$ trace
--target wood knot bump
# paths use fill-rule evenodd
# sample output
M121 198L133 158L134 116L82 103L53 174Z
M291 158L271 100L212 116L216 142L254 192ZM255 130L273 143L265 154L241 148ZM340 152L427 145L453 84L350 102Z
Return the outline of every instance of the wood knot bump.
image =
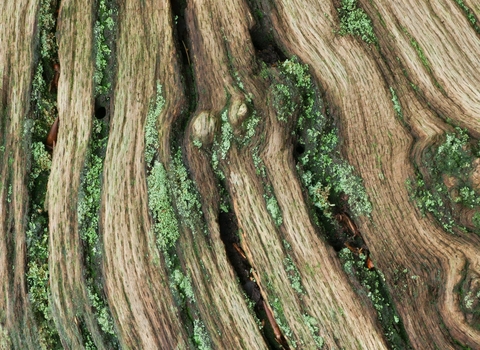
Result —
M248 108L246 104L240 99L238 100L234 100L230 108L229 113L229 121L233 128L239 127L243 122L246 118L248 114Z
M214 139L215 133L216 121L214 115L207 111L201 111L195 118L192 124L192 141L198 143L199 141L202 145L206 145L208 146L212 144Z

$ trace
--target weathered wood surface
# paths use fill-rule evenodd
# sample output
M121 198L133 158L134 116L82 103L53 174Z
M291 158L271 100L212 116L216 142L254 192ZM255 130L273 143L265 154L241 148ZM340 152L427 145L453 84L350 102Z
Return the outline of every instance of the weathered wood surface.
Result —
M128 349L182 349L186 348L245 349L280 348L284 337L290 348L315 348L376 349L393 348L365 291L345 273L337 252L330 246L312 214L312 204L298 174L294 157L296 111L287 122L277 119L272 86L281 79L280 61L266 68L271 78L262 79L259 53L251 34L261 17L271 42L307 65L339 129L342 153L362 179L373 208L371 216L354 218L351 225L357 226L377 270L381 272L408 339L402 346L423 349L480 348L479 316L465 313L464 300L467 291L478 314L480 289L480 236L470 232L446 233L431 215L422 216L404 184L418 172L429 174L424 166L425 152L456 125L467 129L471 137L480 137L480 70L478 60L480 37L455 1L358 1L372 22L379 43L368 45L357 37L339 35L338 1L326 2L297 0L253 1L188 0L184 3L122 0L117 3L114 76L109 104L109 136L103 165L99 223L102 252L98 273L102 274L104 293L120 348ZM94 25L100 8L87 0L61 0L57 23L58 60L61 68L56 95L59 125L47 190L50 309L62 347L69 349L85 349L90 338L100 350L112 346L102 338L101 324L86 285L85 249L78 222L79 193L91 135L95 105L95 44ZM5 1L0 6L0 107L0 221L0 349L39 348L42 342L29 296L26 276L28 265L26 234L31 196L27 186L30 166L29 124L34 67L37 62L39 1ZM180 236L171 252L179 263L175 268L189 278L195 302L180 303L167 254L157 246L147 183L153 164L145 164L145 132L147 116L161 84L164 104L157 117L158 144L155 159L163 165L172 184L179 180L174 161L182 160L201 206L191 220L182 215L182 194L169 187L169 199L177 213ZM252 268L240 277L222 239L220 213L226 201L238 226L237 258ZM240 280L248 275L254 280L267 309L251 307ZM246 143L243 122L253 116L259 117L255 135ZM282 224L276 224L266 197L274 195L282 216ZM463 226L472 227L473 210L462 208L459 216ZM288 263L295 266L301 282L301 293L293 285ZM392 88L402 106L402 119L392 106ZM480 8L474 1L463 1L478 19ZM225 153L221 142L228 124L230 136ZM460 283L468 278L470 290L459 292ZM274 337L263 334L261 327L273 327ZM196 337L201 332L208 340L205 344ZM315 318L315 330L305 319ZM268 322L273 311L277 325ZM264 166L265 176L259 170L259 162Z

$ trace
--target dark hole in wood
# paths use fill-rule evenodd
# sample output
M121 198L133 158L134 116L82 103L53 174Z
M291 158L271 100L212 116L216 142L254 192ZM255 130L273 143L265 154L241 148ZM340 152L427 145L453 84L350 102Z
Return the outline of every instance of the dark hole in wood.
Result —
M257 57L266 63L270 65L280 61L284 61L286 57L283 53L278 47L275 43L273 39L268 33L263 26L257 24L250 30L250 34L252 42L256 50Z
M102 106L98 107L97 107L95 111L95 117L98 119L103 119L106 115L106 108Z
M305 151L305 145L301 144L302 143L297 143L295 147L295 151L298 155L302 155Z

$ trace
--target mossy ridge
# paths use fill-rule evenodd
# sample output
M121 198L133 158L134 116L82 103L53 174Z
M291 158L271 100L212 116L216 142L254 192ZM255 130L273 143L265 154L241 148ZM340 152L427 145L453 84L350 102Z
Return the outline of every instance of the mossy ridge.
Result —
M296 144L302 146L302 152L295 154L298 160L297 168L301 181L307 190L311 203L315 209L312 213L318 225L323 225L326 230L334 230L337 224L333 216L336 209L344 206L342 198L346 195L349 209L354 216L369 216L373 210L360 177L355 175L353 167L343 160L339 151L339 141L338 132L328 111L325 107L310 76L307 65L302 65L294 58L284 62L280 67L282 77L289 80L288 85L295 86L295 90L290 92L290 95L297 94L298 116L296 127ZM344 249L339 254L340 261L356 265L349 278L357 279L371 300L388 341L393 348L409 348L409 342L401 320L396 312L382 274L376 270L370 270L365 267L366 254L355 257L348 249ZM392 99L395 107L400 107L393 92Z
M402 31L407 37L413 49L416 51L417 55L425 69L429 75L435 87L437 87L442 94L446 96L446 93L444 89L437 80L432 70L430 62L427 57L426 57L422 48L418 42L408 31L406 27L402 27Z
M99 233L99 220L102 184L103 167L107 143L108 143L108 127L105 122L93 119L92 132L87 152L83 171L80 182L80 188L78 198L77 214L80 237L83 243L84 251L85 278L88 297L96 317L98 323L102 332L103 342L113 349L118 349L120 345L115 329L113 319L111 315L107 300L103 291L103 277L101 271L102 250L103 250ZM91 335L85 330L82 334L86 337L85 342L86 345L90 343Z
M96 341L105 343L109 348L116 349L120 347L113 320L103 288L103 277L101 272L102 248L99 232L99 219L102 184L103 167L108 139L108 120L99 120L92 116L92 131L86 153L84 165L80 181L77 212L79 232L84 248L85 279L88 298L95 314L101 333L102 339ZM114 58L116 30L116 18L117 12L114 0L100 0L96 2L97 18L94 24L94 49L95 67L93 80L94 88L94 95L97 101L108 101L112 92L113 72L107 73L107 64L113 65ZM85 325L82 334L87 349L95 349L95 341Z
M147 115L145 129L145 160L147 167L147 178L148 204L153 220L152 230L156 239L156 243L159 250L163 255L166 265L170 282L170 289L181 312L182 320L192 343L196 348L204 350L211 349L211 340L200 317L199 313L195 306L196 300L189 272L185 272L176 251L176 247L180 234L179 217L186 221L187 226L193 229L193 222L197 218L190 216L202 209L198 197L193 187L193 183L188 177L187 170L183 164L181 150L177 150L171 164L171 170L167 170L161 162L155 159L156 150L159 146L158 135L157 119L163 109L165 102L162 91L162 87L158 81L155 99L151 104ZM173 201L173 196L179 200Z
M373 44L378 48L378 40L375 34L371 20L363 9L358 6L357 0L341 0L341 7L337 9L340 19L340 29L338 33L341 35L345 35L349 34L360 38L368 44Z
M250 144L254 138L258 138L259 132L258 128L261 117L255 108L253 95L246 90L238 74L233 69L233 64L230 64L230 72L235 79L236 84L238 88L244 95L246 104L249 114L241 124L239 133L234 132L233 128L229 121L229 114L231 100L231 96L227 93L227 103L220 113L220 133L215 136L211 153L211 164L218 181L218 185L219 193L222 193L220 206L220 210L227 213L231 210L230 205L230 197L225 188L225 175L222 170L220 164L221 161L228 161L227 155L233 143L239 148L248 148L250 152L257 174L261 179L266 208L274 223L277 227L281 226L283 222L282 213L277 201L273 188L268 180L266 169L265 165L259 154L259 146ZM293 334L289 326L283 313L280 300L276 298L272 283L267 282L269 286L267 288L273 296L274 301L270 303L274 313L274 317L283 334L291 337ZM304 294L303 288L298 270L290 256L288 255L284 262L284 267L292 284L292 287L297 293ZM268 327L262 328L265 338L274 339L273 331ZM318 328L310 327L316 342L324 341L317 333ZM289 344L296 348L296 341L290 339ZM249 297L245 296L248 305L252 302ZM264 79L270 79L269 72ZM286 242L285 250L290 245ZM254 315L255 318L258 322L258 315ZM263 64L265 72L267 65Z
M94 74L95 96L103 96L107 97L111 94L114 71L114 69L108 69L108 66L114 66L114 59L117 24L117 19L118 13L116 0L97 0L96 4L97 12L97 18L94 25L94 42L95 70Z
M472 186L470 177L474 169L472 165L474 160L480 158L480 143L469 136L466 130L456 127L453 132L447 132L439 145L433 145L426 150L422 166L416 168L416 178L407 180L407 189L423 215L430 212L446 232L453 233L469 232L480 234L480 194ZM475 213L472 219L472 224L467 227L459 223L458 208L474 209Z
M356 291L360 294L366 295L371 302L377 313L378 319L382 326L386 338L392 349L412 349L409 341L408 336L398 313L394 305L383 275L380 270L370 269L366 266L366 255L355 256L349 249L345 248L339 252L340 260L345 271L354 284L358 280L361 285L361 289Z
M291 99L297 98L298 117L295 131L297 139L297 144L302 146L304 150L298 157L297 169L301 179L312 199L314 205L325 212L327 216L331 215L329 208L345 193L348 197L348 203L352 212L356 216L370 216L372 207L365 190L362 179L354 173L354 168L343 160L338 149L339 143L338 131L333 124L331 120L322 113L324 103L319 99L307 65L301 65L294 56L291 60L287 60L280 65L281 77L288 82L288 86L294 86L295 90L289 92L287 97Z
M49 284L49 267L48 262L49 248L48 213L44 210L47 186L51 165L51 155L46 151L44 142L51 126L58 115L57 108L56 91L52 91L52 85L46 82L54 79L54 71L53 64L57 61L58 53L58 48L55 35L56 27L56 12L58 5L57 0L41 0L39 5L37 38L38 42L35 71L32 83L31 97L32 113L25 121L24 128L25 141L27 152L31 157L28 161L28 188L30 200L26 236L26 273L27 289L38 331L39 347L43 349L62 349L60 338L54 323L50 305L51 295Z
M468 275L470 264L467 260L462 271L461 278L453 290L459 295L459 300L460 308L466 317L467 322L475 329L480 330L480 289L475 282L476 274Z
M465 15L468 21L477 34L480 34L480 27L478 24L478 20L473 11L465 4L463 0L455 0L455 2L463 12Z

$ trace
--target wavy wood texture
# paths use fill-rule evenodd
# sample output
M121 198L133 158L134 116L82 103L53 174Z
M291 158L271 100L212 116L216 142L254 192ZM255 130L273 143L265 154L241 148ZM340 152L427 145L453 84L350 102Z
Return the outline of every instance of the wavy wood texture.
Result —
M32 348L38 341L26 289L26 269L25 258L26 254L25 235L26 227L24 218L27 210L28 198L26 185L27 173L27 160L23 140L23 128L26 117L30 112L29 97L31 90L31 77L33 73L33 51L35 19L38 1L4 1L0 6L0 43L2 47L0 54L0 74L1 84L0 93L1 97L0 104L0 131L1 135L0 168L0 278L2 285L0 292L0 339L0 348Z
M295 112L286 123L277 119L273 84L281 79L279 62L269 67L270 80L262 78L259 50L251 33L264 23L269 41L307 65L340 130L342 153L362 178L373 207L371 217L354 218L377 269L381 271L412 348L435 349L480 348L478 317L465 314L458 285L467 285L474 294L480 291L480 236L467 232L446 233L429 214L423 217L409 196L405 182L419 172L429 175L424 165L427 150L440 142L453 123L467 129L472 138L480 136L479 67L480 37L455 1L357 1L372 20L379 46L366 44L356 37L339 35L338 1L267 0L190 0L172 3L149 0L121 1L117 3L113 92L109 108L109 136L103 168L98 232L102 242L101 265L98 269L121 349L176 349L199 348L198 325L213 349L319 348L392 349L374 306L343 269L337 252L328 244L312 213L312 206L295 166L293 137ZM102 338L101 321L88 295L84 246L77 218L80 188L94 116L94 25L99 9L87 0L62 0L57 25L58 58L61 68L57 96L59 127L48 185L50 308L63 348L86 349L89 336L100 350L111 346ZM26 282L26 239L29 193L26 185L30 159L23 144L25 119L29 116L35 54L39 2L6 0L0 6L1 148L0 191L0 348L27 349L41 346ZM177 268L190 278L194 300L185 308L179 300L165 255L156 245L147 181L152 164L145 164L145 123L158 89L160 83L165 104L157 117L159 147L155 156L168 172L170 184L179 181L173 158L181 151L181 158L201 205L192 222L180 213L182 194L169 187L169 199L178 213L180 237L171 252L179 262ZM238 227L237 253L253 269L244 273L254 280L267 311L251 306L221 236L220 203L227 203ZM242 123L254 115L260 119L250 142L237 141L246 136ZM276 197L283 221L276 225L265 198ZM470 228L474 211L457 206L461 223ZM392 101L392 87L402 107L403 120L396 116ZM294 289L290 264L296 267L302 291ZM480 6L473 1L463 1L478 18ZM232 128L228 146L222 145L227 122ZM272 327L271 311L274 315L273 338L261 329ZM214 169L212 157L218 157L218 169ZM261 161L266 176L258 170ZM306 319L315 318L315 328Z

